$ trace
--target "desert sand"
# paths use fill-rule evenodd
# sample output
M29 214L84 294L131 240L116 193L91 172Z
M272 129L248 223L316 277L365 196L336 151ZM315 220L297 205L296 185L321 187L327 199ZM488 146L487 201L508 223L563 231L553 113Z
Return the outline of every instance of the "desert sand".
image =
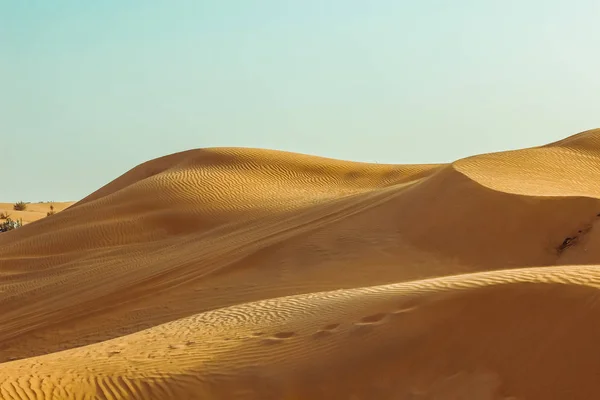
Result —
M72 202L39 202L37 203L27 203L27 208L23 211L15 211L13 208L15 203L0 203L0 214L9 215L10 218L16 221L20 220L24 225L38 220L47 217L47 213L51 211L51 205L55 213L62 211L74 203Z
M591 130L542 147L475 156L441 165L386 165L351 162L285 152L242 148L209 148L174 154L143 163L60 213L0 235L0 399L328 399L511 400L515 399L600 399L600 345L600 245L600 184L600 130Z

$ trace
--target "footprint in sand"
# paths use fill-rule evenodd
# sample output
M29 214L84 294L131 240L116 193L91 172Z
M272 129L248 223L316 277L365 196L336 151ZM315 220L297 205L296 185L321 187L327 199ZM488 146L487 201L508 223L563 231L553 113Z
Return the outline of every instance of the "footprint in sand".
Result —
M323 337L332 335L340 326L341 324L337 323L333 323L325 326L313 334L313 337L320 338L318 337Z

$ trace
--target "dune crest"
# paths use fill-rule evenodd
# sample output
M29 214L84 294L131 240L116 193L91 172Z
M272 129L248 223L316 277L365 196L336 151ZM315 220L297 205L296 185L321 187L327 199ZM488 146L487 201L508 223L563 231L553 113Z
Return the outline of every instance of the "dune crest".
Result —
M600 391L593 382L600 369L595 341L600 329L596 299L600 285L600 184L600 130L590 130L548 145L527 149L474 156L443 165L383 165L351 162L278 151L240 148L211 148L177 153L143 163L63 211L0 236L0 399L521 399L588 399L600 396Z

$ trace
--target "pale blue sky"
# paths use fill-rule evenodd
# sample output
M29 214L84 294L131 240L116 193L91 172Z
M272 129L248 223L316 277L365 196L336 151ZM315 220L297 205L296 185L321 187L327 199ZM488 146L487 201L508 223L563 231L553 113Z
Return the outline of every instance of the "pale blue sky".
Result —
M143 161L186 149L219 146L259 147L294 151L337 158L395 163L444 162L474 154L543 144L600 125L600 3L596 0L456 0L452 1L414 0L301 0L128 1L0 0L0 131L2 150L0 201L78 200Z

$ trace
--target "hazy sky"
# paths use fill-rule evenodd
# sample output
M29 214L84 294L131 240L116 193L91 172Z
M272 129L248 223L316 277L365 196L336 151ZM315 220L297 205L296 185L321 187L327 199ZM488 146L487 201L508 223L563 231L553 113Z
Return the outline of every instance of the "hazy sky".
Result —
M259 147L294 151L337 158L394 163L445 162L473 154L544 144L600 125L600 3L596 0L456 0L452 1L412 0L301 0L126 1L0 0L0 136L2 149L0 201L78 200L143 161L185 149L220 146Z

